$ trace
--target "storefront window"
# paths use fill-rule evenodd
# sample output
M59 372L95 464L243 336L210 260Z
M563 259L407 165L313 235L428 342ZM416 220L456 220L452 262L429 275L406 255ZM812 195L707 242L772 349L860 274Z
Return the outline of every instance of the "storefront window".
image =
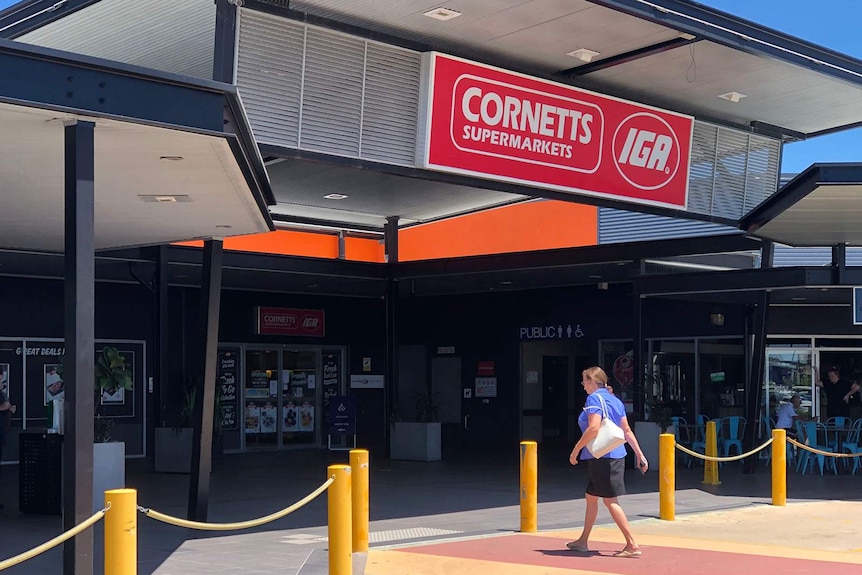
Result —
M695 344L694 340L656 340L649 343L652 354L652 360L651 364L656 375L652 388L649 392L655 400L670 409L672 415L686 418L687 421L693 421L696 414L696 395Z
M284 445L293 444L307 444L315 442L316 418L317 370L317 361L318 351L284 351L282 355L282 374L281 378L283 414L282 441Z
M252 447L277 446L278 442L278 368L279 355L277 351L263 350L248 350L246 354L246 374L244 394L245 402L245 423L246 445Z
M701 412L711 418L734 416L745 416L745 389L746 385L744 340L740 339L731 339L699 340L699 383Z

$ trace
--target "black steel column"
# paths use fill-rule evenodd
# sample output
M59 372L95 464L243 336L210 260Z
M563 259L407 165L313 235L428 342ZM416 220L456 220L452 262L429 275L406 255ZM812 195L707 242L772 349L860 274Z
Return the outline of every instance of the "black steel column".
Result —
M194 424L188 514L189 519L199 521L207 521L208 503L212 457L213 426L216 379L218 336L223 250L223 241L214 239L204 242L200 303L198 352L193 363L197 365L194 372L203 374L203 380L195 382L197 391L194 409Z
M167 397L166 387L168 378L167 371L168 341L168 257L169 245L158 246L156 268L155 304L156 316L155 351L156 355L155 368L156 381L154 388L154 403L158 408L158 417L161 427L167 424L165 417L166 409L163 398ZM155 424L155 418L151 418Z
M384 411L387 415L384 419L384 448L386 457L389 457L389 447L390 425L388 416L398 401L398 368L399 364L398 351L398 334L397 309L399 294L399 282L395 278L395 267L398 263L398 217L388 217L384 235L386 261L389 268L389 278L385 302L386 326L386 367L384 397Z
M759 422L759 418L763 396L763 386L765 370L765 362L767 338L767 326L770 296L770 292L765 290L761 292L759 300L753 314L752 329L753 338L748 392L746 394L746 423L743 439L743 452L747 452L754 448ZM747 457L744 461L743 472L748 475L756 472L758 457Z
M94 329L94 270L95 266L94 237L94 123L80 121L65 127L65 241L64 328L65 346L64 367L65 401L64 405L65 433L63 448L63 529L67 531L93 514L94 372L95 338ZM63 552L63 575L91 575L93 571L93 530L89 529L64 543Z
M832 258L833 278L833 282L839 285L845 283L846 277L846 244L840 243L832 246Z
M236 43L237 15L237 0L215 0L216 10L216 26L213 65L213 80L233 84L234 80L234 66Z
M644 341L643 334L643 297L640 292L640 287L637 279L644 271L644 261L636 260L633 265L635 278L633 282L632 303L632 324L633 330L632 334L633 344L632 353L633 375L632 387L633 393L633 411L637 419L642 420L644 413L644 377L646 369L646 363L643 356ZM604 370L613 366L603 366Z

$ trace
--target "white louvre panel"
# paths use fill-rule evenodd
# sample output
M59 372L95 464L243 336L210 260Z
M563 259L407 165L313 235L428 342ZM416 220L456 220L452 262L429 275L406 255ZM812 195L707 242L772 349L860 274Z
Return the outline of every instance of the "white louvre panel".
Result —
M718 127L700 122L695 122L693 132L689 178L688 210L696 213L709 214L713 203L714 173L715 152L718 134Z
M774 255L774 267L815 266L827 266L831 265L832 256L831 247L793 247L776 245ZM862 248L852 247L848 247L846 253L846 266L862 266Z
M779 178L780 150L780 143L776 140L755 135L750 135L750 140L744 212L748 213L764 201L776 191Z
M598 243L603 244L636 241L679 238L709 235L740 233L739 229L714 223L667 217L609 208L598 208Z
M299 142L299 131L303 56L305 28L300 24L281 18L258 12L242 9L240 19L239 47L236 74L236 83L241 94L246 111L258 142L288 147L297 147Z
M136 0L105 0L88 4L83 8L16 38L20 42L92 56L208 80L213 78L213 61L216 11L213 0L175 0L165 3ZM63 2L43 2L43 6L58 5Z
M365 159L404 165L414 165L419 100L420 68L420 53L368 42L366 65L361 157Z
M712 210L710 214L728 218L737 219L742 217L745 203L745 188L749 138L747 134L738 131L719 127L715 163L714 169L715 173Z
M307 31L300 145L303 149L355 157L359 157L365 50L365 41L360 39L308 26Z

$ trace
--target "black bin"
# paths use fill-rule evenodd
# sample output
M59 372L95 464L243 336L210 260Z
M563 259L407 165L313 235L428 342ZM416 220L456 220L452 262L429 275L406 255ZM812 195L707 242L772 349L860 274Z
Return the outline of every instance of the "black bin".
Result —
M51 434L44 432L20 432L19 440L19 511L23 513L57 515L61 514L61 494L62 436L58 434Z

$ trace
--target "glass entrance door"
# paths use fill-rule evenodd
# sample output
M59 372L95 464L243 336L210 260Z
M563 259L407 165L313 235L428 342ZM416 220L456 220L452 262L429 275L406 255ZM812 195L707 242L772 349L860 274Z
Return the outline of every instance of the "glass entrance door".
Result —
M282 445L313 444L318 443L317 407L318 403L318 380L319 350L284 350L282 354L281 388L282 404L282 417L280 417Z
M808 416L817 416L819 402L815 401L817 391L812 376L814 358L811 349L791 349L767 348L766 375L764 382L764 412L774 419L781 405L789 402L791 397L796 393L800 395L802 402L798 414Z
M266 350L254 349L246 351L244 397L245 429L245 444L247 448L275 447L279 445L278 423L279 401L278 388L279 352L275 350Z

